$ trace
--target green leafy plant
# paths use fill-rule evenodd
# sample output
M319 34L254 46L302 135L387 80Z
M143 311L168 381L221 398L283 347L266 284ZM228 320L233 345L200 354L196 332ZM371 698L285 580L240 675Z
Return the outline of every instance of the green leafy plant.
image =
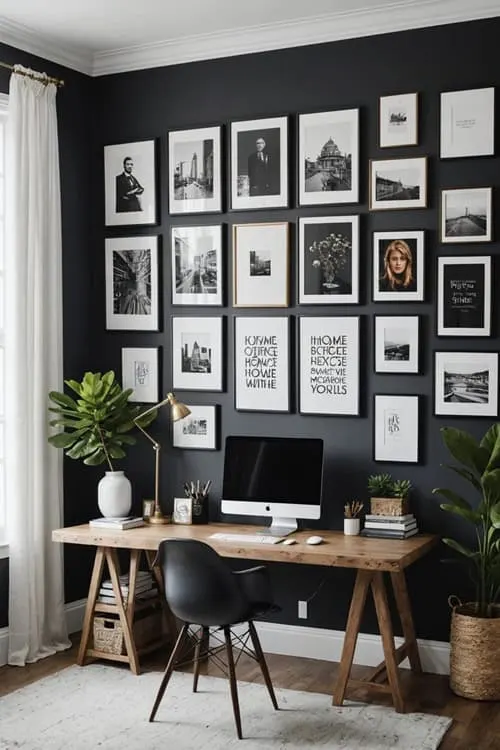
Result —
M406 498L409 494L412 488L411 482L408 480L394 480L392 489L393 497L400 498Z
M373 474L368 477L367 487L370 495L374 497L397 498L404 498L408 496L412 488L412 483L408 480L396 480L387 472L382 474Z
M498 616L498 611L495 607L500 595L500 490L500 422L491 426L479 442L466 431L447 427L440 429L446 447L459 466L449 465L446 466L468 482L473 491L475 502L471 502L449 488L434 488L433 493L441 495L447 502L440 504L442 509L459 517L475 527L476 543L475 548L469 548L450 538L446 538L442 541L466 559L476 591L475 613L480 617L489 617Z
M112 460L122 459L126 456L125 447L135 444L136 440L134 436L129 434L136 426L134 420L140 412L140 407L129 403L129 398L133 389L122 390L112 370L103 375L99 372L86 372L81 383L74 380L65 380L65 385L79 396L76 400L65 393L54 391L49 392L49 400L56 406L50 406L48 410L57 416L49 422L52 427L63 427L62 431L49 437L49 443L55 447L62 448L67 456L73 459L83 459L84 464L94 466L107 462L110 470L114 470ZM156 411L139 421L141 427L145 427L155 419Z

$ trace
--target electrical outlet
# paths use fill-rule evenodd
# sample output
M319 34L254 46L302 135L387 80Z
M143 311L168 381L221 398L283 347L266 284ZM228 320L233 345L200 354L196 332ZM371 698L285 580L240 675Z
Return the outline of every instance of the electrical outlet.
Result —
M308 616L307 611L307 601L298 600L298 618L303 619L307 619Z

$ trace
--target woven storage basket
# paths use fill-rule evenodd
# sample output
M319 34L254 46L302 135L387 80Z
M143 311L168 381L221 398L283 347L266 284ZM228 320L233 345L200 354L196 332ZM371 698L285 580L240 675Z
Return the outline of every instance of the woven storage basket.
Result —
M409 512L409 502L408 498L384 498L372 497L370 501L371 514L376 515L394 516L405 515Z
M95 616L93 632L94 638L94 648L99 651L112 654L125 654L125 646L124 633L120 620L115 617L99 617ZM134 622L133 627L133 637L135 645L139 649L162 637L163 632L161 610L157 607L154 611L142 612Z
M500 607L496 608L497 616L492 618L480 618L471 614L474 610L474 604L466 604L453 607L451 622L450 687L456 695L475 700L500 700Z

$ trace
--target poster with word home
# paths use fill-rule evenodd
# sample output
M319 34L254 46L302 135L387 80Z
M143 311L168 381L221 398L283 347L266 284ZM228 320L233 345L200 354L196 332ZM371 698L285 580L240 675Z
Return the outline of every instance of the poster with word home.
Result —
M359 317L301 317L300 322L300 412L308 414L359 415Z

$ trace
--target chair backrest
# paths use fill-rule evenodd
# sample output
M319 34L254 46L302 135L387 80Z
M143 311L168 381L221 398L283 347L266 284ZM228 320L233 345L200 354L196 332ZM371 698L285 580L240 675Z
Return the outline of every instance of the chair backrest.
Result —
M158 560L163 572L166 600L174 615L185 622L202 625L227 625L244 619L248 612L249 604L240 587L235 575L227 566L223 559L209 545L197 540L181 539L166 539L161 541L158 551Z

